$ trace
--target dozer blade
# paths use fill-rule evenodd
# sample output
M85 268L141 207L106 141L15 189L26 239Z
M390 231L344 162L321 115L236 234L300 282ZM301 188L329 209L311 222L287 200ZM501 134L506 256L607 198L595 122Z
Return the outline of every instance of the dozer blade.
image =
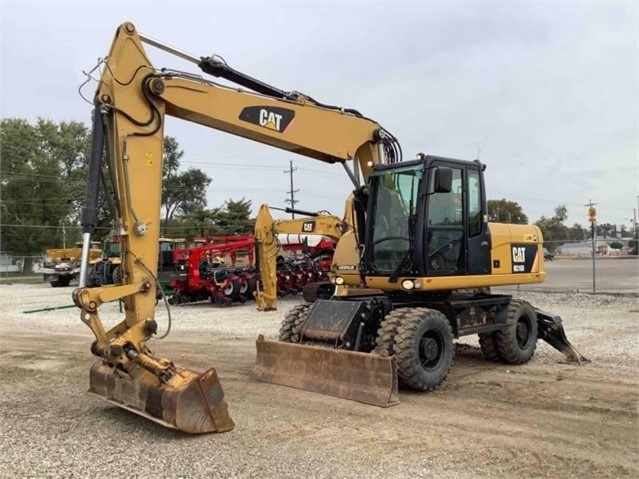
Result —
M250 373L251 378L262 381L352 400L383 407L399 404L398 383L395 357L385 357L367 353L339 350L330 348L277 341L267 341L260 334L256 342L257 352L256 362Z
M211 369L199 375L191 371L176 367L176 373L181 379L179 388L160 383L154 375L144 371L136 379L102 362L97 362L90 371L90 392L118 406L170 428L194 434L231 431L235 425L228 413L223 391L215 370Z

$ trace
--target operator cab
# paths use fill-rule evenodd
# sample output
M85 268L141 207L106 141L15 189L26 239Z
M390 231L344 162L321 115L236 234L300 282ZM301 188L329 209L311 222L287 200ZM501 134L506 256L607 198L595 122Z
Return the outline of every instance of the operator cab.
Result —
M433 156L423 156L419 159L399 164L379 165L369 177L369 198L366 219L364 266L367 276L388 276L393 282L400 276L451 276L490 273L490 240L487 217L483 171L486 167L478 161L471 162Z

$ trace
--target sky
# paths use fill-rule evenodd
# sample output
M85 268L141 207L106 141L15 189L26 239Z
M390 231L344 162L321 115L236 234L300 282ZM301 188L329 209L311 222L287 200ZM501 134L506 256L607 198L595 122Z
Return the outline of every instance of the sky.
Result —
M298 90L324 103L357 109L397 136L407 161L422 153L469 160L479 158L486 166L487 198L517 201L531 222L553 215L558 204L568 207L568 224L588 225L586 203L596 203L598 222L632 226L635 213L639 219L639 3L630 1L446 2L346 2L94 1L0 1L0 117L83 122L89 125L92 106L77 93L88 72L107 54L118 25L129 20L142 33L196 57L219 54L234 68L285 91ZM351 185L341 165L330 165L168 116L164 134L175 137L183 151L182 168L197 167L214 179L207 192L208 207L222 206L227 200L250 200L255 213L263 202L276 207L288 206L291 160L296 207L308 211L326 210L341 217ZM201 73L195 65L147 45L146 52L155 66ZM95 83L82 90L87 97L94 95Z

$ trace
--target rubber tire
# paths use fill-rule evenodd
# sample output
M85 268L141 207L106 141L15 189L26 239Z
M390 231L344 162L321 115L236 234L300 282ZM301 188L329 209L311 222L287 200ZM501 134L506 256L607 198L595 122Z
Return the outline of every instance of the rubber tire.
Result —
M307 317L312 304L302 304L296 306L286 314L279 331L279 341L288 342L294 342L296 343L300 341L299 332L300 327Z
M247 299L251 300L255 300L255 298L254 294L257 289L257 281L255 277L253 277L247 280L248 286L247 295Z
M248 281L243 278L239 280L239 294L242 296L246 297L250 294L249 289L250 289Z
M535 352L538 336L538 326L537 317L533 307L528 302L521 300L512 300L508 306L507 319L507 327L495 333L496 347L502 362L514 365L523 364L531 360ZM517 337L518 323L524 323L527 327L527 332L525 340L522 344Z
M230 287L228 286L222 289L223 296L230 299L229 303L231 303L238 300L240 295L240 279L232 279Z
M397 332L399 326L404 319L415 311L415 308L399 308L392 311L385 316L378 330L376 341L376 345L374 353L381 356L389 357L395 355L395 339Z
M487 333L479 333L479 343L482 353L486 359L497 362L501 362L502 360L499 354L497 347L496 340L494 331Z
M414 308L401 322L398 327L394 346L397 363L398 374L404 384L414 389L422 391L429 391L438 388L446 379L452 366L455 354L452 329L448 320L440 311L424 308ZM438 341L439 352L436 364L427 369L422 365L420 355L420 346L421 340L428 332Z
M112 272L111 281L112 279L112 284L117 285L122 284L123 278L123 270L121 265L116 265L118 266L115 266Z

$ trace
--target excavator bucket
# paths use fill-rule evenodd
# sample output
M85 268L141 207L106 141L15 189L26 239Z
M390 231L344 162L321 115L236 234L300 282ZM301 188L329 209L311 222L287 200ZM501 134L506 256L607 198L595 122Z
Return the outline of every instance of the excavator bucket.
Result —
M143 370L137 371L141 374L135 378L124 373L103 362L97 362L90 371L90 392L118 406L170 428L194 434L231 431L235 426L228 413L223 391L214 368L199 375L191 371L176 367L175 375L180 377L179 387L171 387L162 383L153 375Z
M263 335L259 335L256 342L257 352L256 362L250 373L251 378L262 381L347 399L383 407L399 404L398 381L395 357L385 357L368 353L340 350L318 346L304 345L280 341L266 341Z

